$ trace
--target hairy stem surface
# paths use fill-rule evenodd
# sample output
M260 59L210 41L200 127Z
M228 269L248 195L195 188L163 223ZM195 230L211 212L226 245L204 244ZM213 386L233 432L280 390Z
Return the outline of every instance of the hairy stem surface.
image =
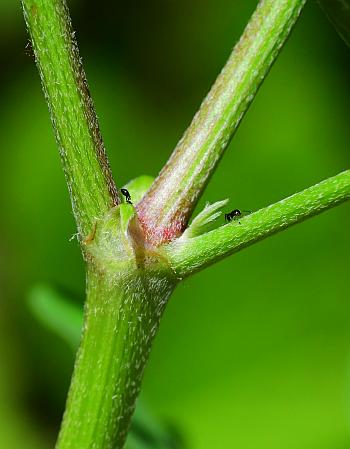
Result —
M239 220L218 228L212 231L197 237L186 239L181 238L166 246L165 250L173 268L179 277L185 277L227 256L271 235L350 199L350 169L337 175L256 212Z
M201 194L229 143L243 116L253 99L259 87L279 53L299 15L306 0L261 0L258 6L228 61L194 118L191 124L175 149L170 159L138 207L139 216L149 241L156 245L170 241L182 233Z
M96 218L103 216L111 207L119 203L117 191L111 174L93 105L79 55L67 8L64 0L22 0L25 18L30 35L46 99L48 103L70 193L73 209L81 238L88 236L92 231Z
M117 274L97 272L95 268L88 273L87 298L82 342L77 357L64 417L56 449L121 449L124 445L135 404L135 400L139 392L143 373L153 339L158 329L159 321L168 298L174 286L168 276L138 270L131 264Z

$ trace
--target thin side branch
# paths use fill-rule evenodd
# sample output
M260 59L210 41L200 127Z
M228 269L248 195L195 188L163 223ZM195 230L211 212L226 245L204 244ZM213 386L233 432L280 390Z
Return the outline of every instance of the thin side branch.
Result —
M138 207L139 218L144 228L148 241L156 245L173 240L183 232L197 202L240 122L252 101L259 87L279 53L299 15L306 0L262 0L257 8L228 61L180 142L148 193Z
M350 199L350 169L337 175L256 212L241 219L239 223L235 222L222 226L210 232L197 237L186 239L181 238L165 246L165 252L174 270L179 278L188 276L219 260L232 254L256 242L339 204Z
M119 203L118 194L112 176L106 155L96 116L83 69L67 8L64 0L22 0L25 18L30 35L44 91L49 107L57 141L63 163L74 212L81 238L85 238L92 231L96 217L102 216L113 206Z

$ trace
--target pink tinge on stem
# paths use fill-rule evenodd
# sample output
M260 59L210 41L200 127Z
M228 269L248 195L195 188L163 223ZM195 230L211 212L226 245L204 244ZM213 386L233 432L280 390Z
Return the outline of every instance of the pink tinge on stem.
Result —
M143 230L145 241L149 244L155 247L165 243L168 243L179 237L185 230L187 222L183 214L178 213L165 222L164 220L154 220L154 215L150 213L147 207L148 206L147 202L142 201L136 208L139 222Z

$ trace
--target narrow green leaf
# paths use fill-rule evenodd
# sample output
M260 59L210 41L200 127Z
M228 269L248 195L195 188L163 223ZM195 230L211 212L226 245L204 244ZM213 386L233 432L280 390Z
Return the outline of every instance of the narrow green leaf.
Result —
M50 331L58 336L68 343L72 350L76 350L79 343L83 320L83 316L82 309L65 298L53 288L48 285L42 284L38 284L31 289L28 296L28 304L32 313L41 324Z
M195 237L204 233L207 232L209 227L222 213L221 209L228 203L228 199L224 199L226 200L219 201L212 204L207 203L204 208L193 220L189 227L185 231L179 239L184 240Z
M151 186L154 180L154 177L146 175L142 175L138 177L131 180L124 186L129 192L131 196L132 203L136 205L142 198L146 193Z

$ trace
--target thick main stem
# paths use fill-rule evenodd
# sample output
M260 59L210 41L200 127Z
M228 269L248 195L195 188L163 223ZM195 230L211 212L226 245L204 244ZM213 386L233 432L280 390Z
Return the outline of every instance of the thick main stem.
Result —
M118 195L108 163L96 115L93 106L66 5L64 0L22 0L25 19L29 30L36 59L44 91L49 107L57 141L59 147L80 237L84 239L92 232L96 220L104 215L110 208L119 203Z
M257 8L229 59L183 137L178 144L168 162L138 207L139 216L145 230L147 239L154 244L171 241L183 232L194 208L210 177L228 145L244 114L290 33L306 0L262 0Z
M132 264L116 275L105 272L100 272L94 267L88 271L87 284L87 300L82 340L76 361L73 377L68 397L66 409L56 449L119 449L123 447L134 408L135 400L140 388L144 367L148 359L151 344L158 327L161 314L174 285L167 276L158 271L152 273L137 269Z

